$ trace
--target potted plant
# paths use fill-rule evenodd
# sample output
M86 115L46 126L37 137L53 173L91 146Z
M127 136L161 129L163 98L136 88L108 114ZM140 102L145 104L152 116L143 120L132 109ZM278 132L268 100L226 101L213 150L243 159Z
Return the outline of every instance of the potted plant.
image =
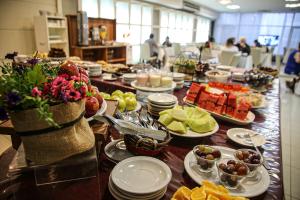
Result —
M12 65L4 63L1 67L2 74L0 78L0 119L10 118L17 134L21 137L25 152L26 159L37 164L47 164L55 162L76 154L81 153L90 149L94 146L94 136L84 116L85 110L85 99L89 82L86 72L78 68L73 62L66 62L60 66L51 66L47 63L41 62L33 59L28 61L26 66L16 64Z

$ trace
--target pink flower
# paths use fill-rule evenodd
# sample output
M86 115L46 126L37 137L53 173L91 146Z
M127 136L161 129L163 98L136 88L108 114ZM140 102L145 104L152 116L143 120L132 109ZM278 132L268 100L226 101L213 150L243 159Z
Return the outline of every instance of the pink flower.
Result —
M39 98L42 94L42 92L37 88L39 87L34 87L31 92L31 95L34 97L38 97L39 95Z
M69 100L73 101L77 101L81 99L81 95L80 92L79 92L74 89L69 89L71 90L66 90L65 92L65 96L67 99L67 100L71 101Z
M80 92L82 96L82 98L85 98L87 93L87 86L86 85L82 85L79 89Z
M56 87L59 86L64 85L68 82L64 77L60 76L59 76L55 78L52 83L52 86Z

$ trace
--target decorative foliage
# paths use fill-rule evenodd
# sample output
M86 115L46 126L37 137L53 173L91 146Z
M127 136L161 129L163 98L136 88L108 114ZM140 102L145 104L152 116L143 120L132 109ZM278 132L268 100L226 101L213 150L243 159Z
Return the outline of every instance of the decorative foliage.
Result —
M58 126L52 118L52 113L49 112L49 107L56 104L78 101L86 97L88 78L80 72L78 76L66 74L59 74L60 70L60 66L50 66L48 63L38 62L30 60L32 64L31 66L24 66L5 64L1 64L0 69L2 72L2 76L0 76L0 120L8 118L8 113L14 112L18 112L23 110L36 108L41 118L48 122L51 125ZM77 66L73 63L73 65L77 70Z

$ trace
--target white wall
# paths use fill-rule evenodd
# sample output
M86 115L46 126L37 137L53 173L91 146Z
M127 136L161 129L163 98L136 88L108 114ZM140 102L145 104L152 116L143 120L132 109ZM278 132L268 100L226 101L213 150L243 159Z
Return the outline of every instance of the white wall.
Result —
M56 0L0 0L0 58L3 58L7 52L17 51L21 54L32 54L35 50L35 41L34 32L33 17L39 14L39 10L46 10L55 14L56 10Z
M46 10L52 13L56 13L57 9L57 0L0 0L0 58L4 58L6 53L16 51L20 54L32 54L36 50L35 43L34 26L33 21L33 17L39 15L39 10ZM77 8L77 0L62 0L63 14L76 14Z

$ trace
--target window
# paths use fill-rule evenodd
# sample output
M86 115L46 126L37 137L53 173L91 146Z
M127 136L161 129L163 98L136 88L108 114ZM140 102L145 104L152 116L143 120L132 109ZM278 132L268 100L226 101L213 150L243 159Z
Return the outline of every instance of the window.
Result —
M238 40L239 37L246 37L249 45L253 45L253 41L258 38L259 35L279 35L279 44L275 47L274 53L279 54L283 54L284 47L291 47L292 43L299 42L299 38L295 39L293 38L298 35L291 32L293 30L292 26L300 26L300 13L221 13L215 24L215 29L214 34L216 42L224 44L229 37L234 37ZM293 37L289 38L290 34Z
M192 42L193 38L193 26L194 16L185 13L177 12L166 10L162 10L160 13L160 33L159 42L162 44L165 40L166 37L169 36L171 42L180 43L188 43Z
M83 0L82 3L82 10L87 12L87 16L90 17L96 17L100 16L98 14L98 0Z
M100 17L103 18L109 19L113 19L115 18L114 5L114 0L100 0Z
M196 38L196 42L206 42L208 39L210 32L210 20L203 18L198 18L197 21L197 25Z

